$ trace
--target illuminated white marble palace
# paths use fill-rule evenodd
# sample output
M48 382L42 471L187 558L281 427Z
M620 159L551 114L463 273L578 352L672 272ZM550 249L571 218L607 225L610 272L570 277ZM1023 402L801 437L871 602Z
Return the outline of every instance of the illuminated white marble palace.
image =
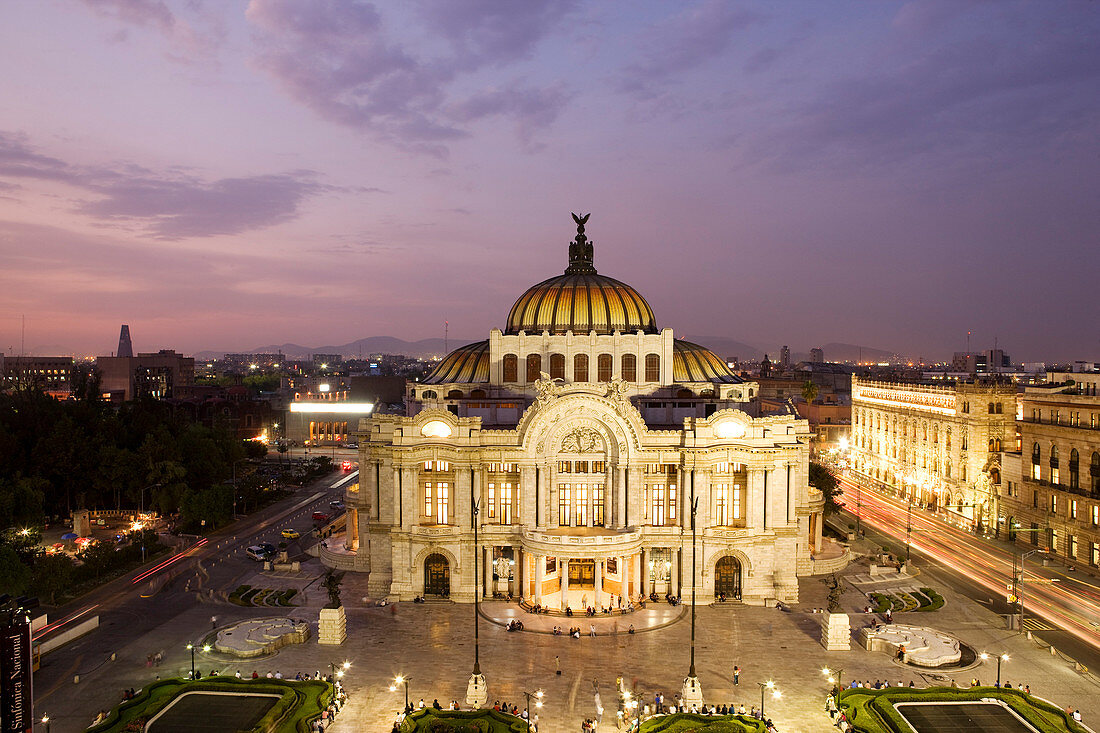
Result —
M475 593L512 595L553 608L616 607L625 596L687 592L691 582L691 496L697 497L698 599L707 604L718 594L749 603L797 600L797 575L810 572L812 552L820 551L823 498L807 484L810 431L806 422L787 415L758 417L757 385L740 380L709 349L674 338L672 328L659 329L649 304L634 288L596 272L584 227L587 217L580 217L565 273L528 288L512 306L505 328L449 354L423 382L407 385L406 415L375 415L360 422L360 484L348 492L349 524L345 547L321 554L327 563L368 572L371 595L409 599L421 594L448 594L453 600L472 602ZM474 578L474 503L478 506L479 577Z

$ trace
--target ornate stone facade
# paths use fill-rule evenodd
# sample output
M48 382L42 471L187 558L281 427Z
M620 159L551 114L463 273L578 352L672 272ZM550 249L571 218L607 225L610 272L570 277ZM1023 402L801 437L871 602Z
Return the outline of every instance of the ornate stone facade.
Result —
M540 285L603 304L621 323L610 333L574 331L586 325L578 308L565 309L567 324L540 311L541 332L512 313L507 334L494 329L488 341L455 350L424 382L408 386L405 415L375 415L360 424L360 482L348 495L350 538L347 543L357 569L368 572L371 594L407 599L423 594L445 594L457 601L473 601L474 595L516 597L556 609L619 608L650 594L688 594L692 580L692 509L695 505L697 598L706 604L719 597L756 604L797 600L797 573L821 546L822 496L807 485L810 428L793 415L759 417L756 384L743 382L705 348L674 339L671 328L657 332L647 304L630 286L599 276L588 262Z
M936 385L862 380L852 377L852 428L850 467L877 482L898 491L916 503L948 513L958 521L993 531L997 514L995 486L1000 486L1003 454L1015 443L1016 389L1012 383L987 383Z

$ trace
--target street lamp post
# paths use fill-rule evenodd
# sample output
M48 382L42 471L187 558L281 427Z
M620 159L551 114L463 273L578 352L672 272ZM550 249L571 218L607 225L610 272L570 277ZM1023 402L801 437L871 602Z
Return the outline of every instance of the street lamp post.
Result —
M1035 554L1047 552L1043 549L1038 549L1023 553L1013 553L1012 594L1018 607L1019 619L1019 629L1022 633L1024 629L1024 604L1022 596L1022 586L1026 570L1024 563L1027 558ZM1017 529L1014 531L1040 531L1038 530L1031 530Z
M191 652L191 674L190 679L193 680L196 678L195 660L195 644L189 641L186 647ZM202 652L209 652L210 648L210 645L202 645Z
M526 699L526 706L525 710L526 714L526 727L527 733L530 733L530 705L532 696L536 698L536 709L542 708L542 699L544 695L543 691L541 689L534 692L522 691Z
M474 634L474 666L467 686L466 702L471 708L478 709L486 704L488 697L485 679L480 669L479 658L479 598L480 594L479 563L480 550L478 536L480 500L474 500L473 486L475 482L471 482L471 497L472 519L474 534Z
M1001 688L1001 668L1002 662L1009 661L1010 657L1007 653L1001 653L997 658L997 666L996 687ZM983 651L979 657L984 661L989 660L989 655Z
M827 678L829 683L833 684L835 688L835 703L839 709L839 697L842 685L843 668L835 670L831 670L827 667L823 667L822 672Z
M692 579L690 656L689 673L683 684L681 697L685 705L689 707L694 706L698 709L703 704L703 696L696 672L695 661L696 598L696 578L697 574L696 541L696 519L698 504L698 499L695 495L694 486L694 470L691 474L690 515L692 538Z
M780 691L775 688L774 681L770 680L766 682L759 682L757 683L761 690L761 705L760 712L761 720L765 720L765 698L766 692L771 691L773 698L778 699L781 695Z
M351 667L350 661L346 660L342 663L329 662L329 665L331 669L334 683L337 677L343 677L345 671Z
M388 688L391 692L396 690L396 685L400 684L404 684L405 702L404 710L409 711L409 699L408 684L409 678L401 675L398 675L394 680L394 684Z
M910 543L912 528L912 501L909 499L907 510L906 539L906 564L910 563L911 549L911 541Z

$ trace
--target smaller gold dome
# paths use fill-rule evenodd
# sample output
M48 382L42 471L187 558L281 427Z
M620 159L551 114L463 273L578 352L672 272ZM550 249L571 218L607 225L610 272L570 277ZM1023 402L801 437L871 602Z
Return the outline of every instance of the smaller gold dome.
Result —
M463 346L449 353L427 376L424 380L424 384L475 383L489 381L489 346L488 339Z
M720 358L707 348L697 344L678 339L673 342L674 349L673 358L673 380L678 383L689 382L707 382L740 383L744 381L732 372Z

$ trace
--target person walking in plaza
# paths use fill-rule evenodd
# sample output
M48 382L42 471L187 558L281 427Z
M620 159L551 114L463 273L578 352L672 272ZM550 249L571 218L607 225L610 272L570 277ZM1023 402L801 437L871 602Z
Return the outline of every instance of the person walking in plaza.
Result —
M559 656L555 655L555 659L556 675L560 676L562 674L561 669Z
M736 664L733 670L733 682L735 686L739 686L740 667Z

